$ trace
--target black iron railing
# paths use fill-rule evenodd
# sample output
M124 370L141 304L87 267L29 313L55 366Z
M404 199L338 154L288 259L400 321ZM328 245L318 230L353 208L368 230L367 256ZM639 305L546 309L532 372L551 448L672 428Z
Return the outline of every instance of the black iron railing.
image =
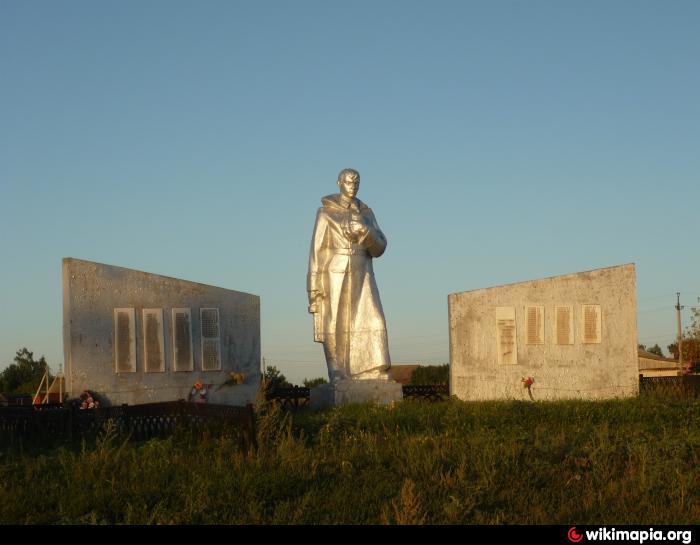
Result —
M133 439L143 440L171 434L178 430L196 431L209 426L231 427L239 431L244 447L255 446L255 417L252 405L242 407L221 405L191 403L180 401L127 406L126 405L83 410L74 408L44 406L28 407L0 407L0 439L29 438L35 439L58 438L81 438L100 433L108 425L121 434L129 434Z
M446 384L439 384L435 385L403 385L403 398L420 399L424 399L432 402L443 401L449 397L449 386Z
M301 406L305 406L309 404L310 396L310 388L306 387L295 386L291 387L278 387L272 389L266 393L266 399L269 401L274 401L280 403L285 408L295 409Z
M665 393L695 397L700 395L700 375L687 375L660 377L645 377L639 374L639 384L640 394Z

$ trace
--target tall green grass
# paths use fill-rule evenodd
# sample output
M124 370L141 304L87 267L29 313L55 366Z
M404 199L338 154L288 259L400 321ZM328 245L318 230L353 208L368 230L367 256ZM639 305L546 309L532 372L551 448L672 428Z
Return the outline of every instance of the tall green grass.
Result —
M700 403L671 397L642 398L599 402L449 402L437 404L406 402L390 407L358 405L321 412L301 411L293 416L271 405L260 411L257 424L258 450L242 451L234 434L203 433L137 443L128 442L108 429L94 442L29 452L16 446L3 448L0 460L0 523L98 523L365 524L370 523L431 524L695 524L700 522Z

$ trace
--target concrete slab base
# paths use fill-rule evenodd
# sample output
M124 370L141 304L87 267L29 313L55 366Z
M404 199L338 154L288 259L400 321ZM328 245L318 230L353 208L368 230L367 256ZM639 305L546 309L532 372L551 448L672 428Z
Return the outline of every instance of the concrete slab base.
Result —
M310 408L326 408L348 404L373 402L379 404L388 404L403 399L402 385L396 381L385 379L370 379L360 380L345 379L329 384L324 384L310 389Z

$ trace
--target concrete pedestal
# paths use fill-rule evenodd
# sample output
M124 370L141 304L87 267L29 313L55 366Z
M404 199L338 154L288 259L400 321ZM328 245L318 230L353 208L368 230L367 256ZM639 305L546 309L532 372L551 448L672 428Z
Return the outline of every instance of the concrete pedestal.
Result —
M363 403L372 402L380 404L388 404L403 399L402 385L396 381L384 379L371 379L359 380L345 379L329 384L324 384L310 389L310 408L324 408L355 403Z

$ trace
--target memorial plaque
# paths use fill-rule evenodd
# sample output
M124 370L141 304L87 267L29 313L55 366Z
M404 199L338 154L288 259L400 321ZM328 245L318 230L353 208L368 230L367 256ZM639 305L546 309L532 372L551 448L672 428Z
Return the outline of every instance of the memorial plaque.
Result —
M114 308L114 339L115 361L115 372L119 373L136 372L136 346L135 323L135 308Z
M583 343L590 344L600 344L602 340L601 306L599 305L582 305L582 335Z
M200 312L202 343L202 371L221 370L221 365L220 354L219 311L217 308L201 308Z
M554 333L557 345L574 345L573 324L573 311L571 306L557 306L555 309L555 329Z
M165 372L163 321L163 309L158 309L143 309L143 322L144 352L145 372Z
M526 306L527 336L527 345L539 345L544 344L544 306Z
M219 313L217 308L203 308L201 311L201 322L202 336L206 338L219 338Z
M202 339L202 371L208 371L219 370L221 367L220 363L219 342L218 340Z
M191 326L191 308L172 308L173 348L174 359L173 364L174 371L193 371L192 329Z
M517 364L517 345L515 317L515 307L496 307L497 336L497 342L498 364L509 365L513 365Z

